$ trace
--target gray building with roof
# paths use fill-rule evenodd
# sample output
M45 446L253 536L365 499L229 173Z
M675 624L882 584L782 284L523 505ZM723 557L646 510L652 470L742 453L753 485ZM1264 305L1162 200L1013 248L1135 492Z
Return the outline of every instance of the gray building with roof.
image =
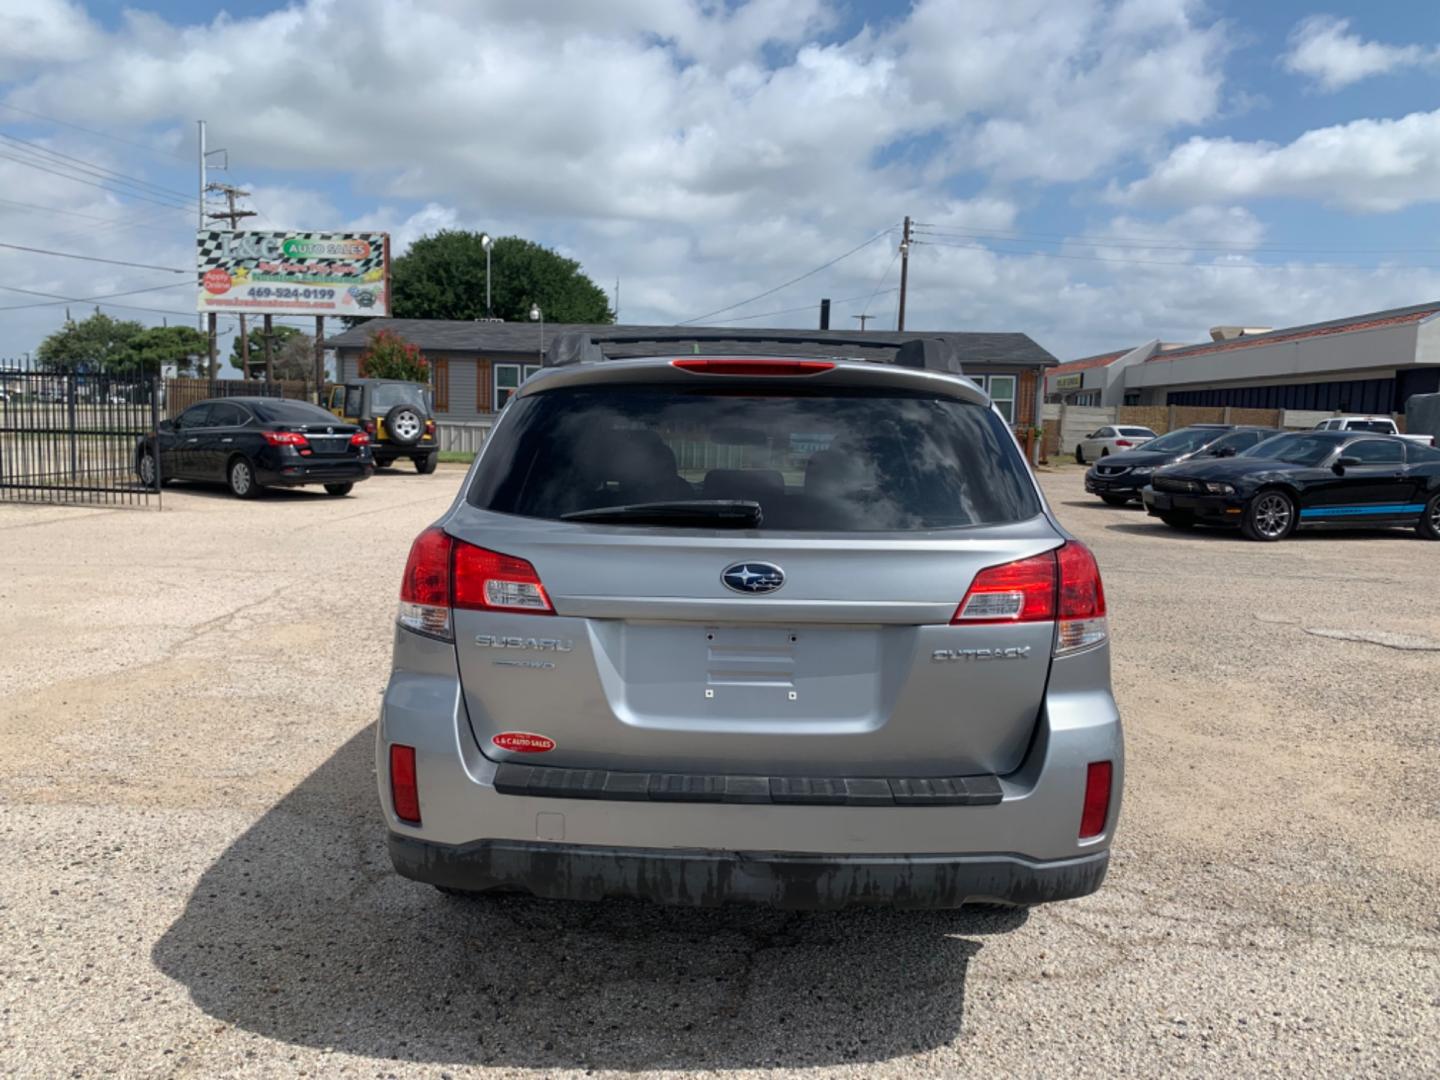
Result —
M1281 329L1216 327L1209 342L1185 345L1162 344L1159 340L1058 366L1047 373L1047 393L1052 400L1108 406L1120 404L1198 406L1370 413L1403 413L1410 396L1440 391L1440 300Z
M624 356L687 354L748 356L767 355L822 357L837 355L889 357L898 343L922 337L947 341L959 351L965 375L983 386L1015 428L1036 427L1044 372L1059 361L1023 333L924 331L903 332L561 324L519 323L479 321L376 318L327 339L326 345L335 351L340 380L358 377L360 358L371 335L385 329L418 346L431 363L437 416L443 421L479 420L494 415L526 377L539 369L544 349L561 333L584 332L626 339L605 349L608 354ZM693 333L695 338L674 339L676 333ZM649 341L647 333L664 339Z

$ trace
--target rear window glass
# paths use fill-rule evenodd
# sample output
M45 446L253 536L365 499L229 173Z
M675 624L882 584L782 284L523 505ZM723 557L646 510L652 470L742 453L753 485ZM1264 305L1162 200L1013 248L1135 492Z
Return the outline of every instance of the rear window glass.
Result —
M1347 431L1393 434L1396 429L1394 424L1388 421L1378 420L1351 420L1344 425Z
M1041 510L1027 469L1005 425L986 407L930 396L832 391L805 394L641 386L595 386L559 389L516 399L494 434L468 498L474 505L499 512L553 520L581 511L654 502L738 499L760 503L764 530L877 531L952 528L1030 519Z
M1126 427L1118 429L1121 435L1127 437L1140 437L1151 438L1155 437L1155 433L1151 429L1140 427Z
M315 405L299 401L277 399L273 401L251 403L250 408L262 422L292 424L336 423L337 419L333 414Z
M382 414L399 405L410 405L428 411L428 391L417 385L398 383L388 383L371 386L371 395L372 409L377 415Z

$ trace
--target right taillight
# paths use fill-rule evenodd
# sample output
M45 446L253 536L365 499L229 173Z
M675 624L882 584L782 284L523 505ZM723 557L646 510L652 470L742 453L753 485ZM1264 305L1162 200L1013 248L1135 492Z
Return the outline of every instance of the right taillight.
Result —
M1054 621L1058 624L1053 655L1062 656L1103 642L1108 635L1104 595L1098 568L1089 549L1073 540L1054 551L985 569L978 573L952 619L952 625L984 625Z
M1091 647L1105 641L1108 636L1105 598L1100 574L1095 559L1088 548L1076 541L1069 541L1055 553L1059 571L1058 624L1054 654L1058 656Z
M554 614L553 606L532 564L525 560L484 549L453 538L436 526L422 532L413 543L402 581L398 622L405 628L446 640L453 639L452 609L487 610L535 614Z

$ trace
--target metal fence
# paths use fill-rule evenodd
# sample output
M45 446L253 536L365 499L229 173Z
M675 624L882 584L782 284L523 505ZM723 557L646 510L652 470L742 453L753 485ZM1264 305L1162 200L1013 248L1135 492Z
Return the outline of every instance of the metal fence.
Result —
M160 507L159 491L142 485L136 470L138 440L155 430L162 415L162 390L155 378L17 372L0 374L0 501L43 503Z
M173 378L165 381L162 393L162 413L167 418L173 418L186 408L201 401L214 398L243 396L312 400L310 384L302 380L279 380L267 382L262 380L229 380L198 378Z

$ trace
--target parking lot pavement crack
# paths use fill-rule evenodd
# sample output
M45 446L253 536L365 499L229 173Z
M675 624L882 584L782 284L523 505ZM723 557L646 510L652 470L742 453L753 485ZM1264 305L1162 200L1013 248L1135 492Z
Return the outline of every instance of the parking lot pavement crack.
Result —
M1328 639L1377 645L1386 648L1401 651L1440 652L1440 641L1422 636L1380 631L1344 630L1324 628L1304 627L1304 632L1310 635Z

